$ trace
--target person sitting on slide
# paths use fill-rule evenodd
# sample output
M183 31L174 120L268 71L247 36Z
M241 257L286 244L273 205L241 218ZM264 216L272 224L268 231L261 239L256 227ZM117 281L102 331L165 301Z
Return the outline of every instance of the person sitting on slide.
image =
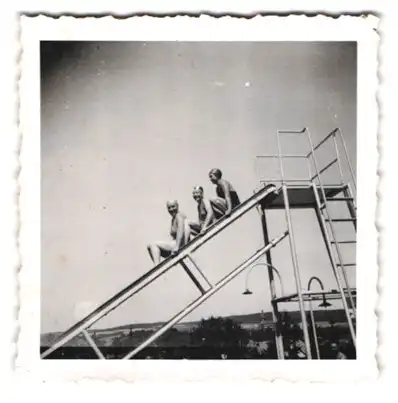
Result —
M171 221L171 227L170 232L171 240L167 241L161 241L152 243L147 246L148 252L155 265L160 264L161 257L166 258L177 253L185 245L190 241L190 230L187 218L184 214L179 211L179 206L177 200L171 200L167 202L167 209L172 218Z
M220 169L214 167L209 173L209 178L212 183L216 185L216 191L217 197L210 200L212 206L216 217L218 219L225 215L225 216L229 216L234 208L240 204L240 200L238 195L236 191L230 182L222 178L222 173Z
M195 186L192 193L193 199L197 202L198 216L198 221L189 221L192 236L196 236L200 233L205 232L208 227L216 220L215 216L210 200L204 198L204 191L202 186Z

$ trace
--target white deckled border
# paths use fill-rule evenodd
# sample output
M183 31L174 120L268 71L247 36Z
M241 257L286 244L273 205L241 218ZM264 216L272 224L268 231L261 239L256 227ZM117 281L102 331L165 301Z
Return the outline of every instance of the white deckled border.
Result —
M111 17L78 19L71 17L51 18L40 16L35 18L22 17L21 30L20 130L23 140L20 158L22 169L19 181L21 189L20 205L21 223L20 237L22 268L20 275L20 331L18 345L17 370L39 380L59 379L76 381L86 378L109 381L166 380L224 380L233 381L256 380L315 381L338 380L374 380L378 374L376 363L376 330L377 324L375 310L377 299L377 233L375 223L378 152L377 147L378 110L376 100L377 84L377 60L378 36L376 32L378 22L377 18L342 17L335 19L323 16L256 17L249 19L227 17L217 18L203 16L199 18L179 17L154 18L150 17L133 17L122 21ZM39 360L40 288L40 100L39 40L72 40L217 41L358 41L358 216L358 309L358 359L354 361L228 361L114 361L67 361Z

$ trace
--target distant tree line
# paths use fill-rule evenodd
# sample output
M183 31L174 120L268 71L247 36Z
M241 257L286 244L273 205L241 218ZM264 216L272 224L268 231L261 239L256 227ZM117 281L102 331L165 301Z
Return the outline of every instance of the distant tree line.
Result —
M276 359L277 355L274 328L264 321L254 328L246 329L237 321L231 318L213 317L203 319L191 330L179 330L173 327L167 331L157 340L141 352L136 358L161 358L180 359L187 358L208 359L227 358ZM347 326L336 325L332 319L327 326L316 326L317 340L321 359L334 359L340 357L351 359L355 358L355 350L352 344L349 331ZM105 344L103 337L94 331L91 336L103 353L109 358L120 358L144 341L153 334L154 330L134 330L130 328L118 334ZM284 311L281 315L281 330L286 359L306 359L306 353L302 329L296 316ZM95 354L84 338L80 337L53 355L59 358L96 358ZM316 358L316 350L311 323L311 319L308 315L308 327L312 357Z
M241 324L231 318L213 317L203 319L190 331L183 331L172 328L167 331L149 347L163 351L167 351L171 349L184 349L188 348L192 351L202 351L205 359L206 351L211 355L216 351L223 355L228 355L228 351L233 351L234 355L239 354L244 358L264 358L277 359L274 329L264 323L253 329L244 329ZM332 358L335 353L331 348L336 343L340 349L345 350L347 358L355 358L348 328L343 326L337 326L332 322L326 327L316 327L318 344L322 358ZM288 312L284 312L281 319L281 328L286 358L296 359L305 358L305 348L302 329L298 322L292 319ZM111 347L120 348L134 348L153 334L153 330L144 330L134 331L130 329L129 333L115 338ZM312 356L315 357L316 353L312 329L309 329Z

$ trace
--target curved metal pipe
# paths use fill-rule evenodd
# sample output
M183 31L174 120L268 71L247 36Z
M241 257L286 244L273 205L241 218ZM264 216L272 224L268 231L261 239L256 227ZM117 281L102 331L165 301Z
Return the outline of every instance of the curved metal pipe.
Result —
M268 263L264 262L259 262L261 263L257 263L251 266L246 275L245 284L245 289L248 294L250 293L250 291L248 287L248 283L249 277L253 269L257 266L265 266L269 267L276 273L278 277L280 282L281 292L282 296L285 296L284 289L282 278L280 272L272 265Z
M310 314L311 318L312 329L316 351L317 359L320 359L319 345L318 343L316 327L313 310L312 307L311 298L309 301ZM317 281L323 292L324 290L324 286L322 282L318 277L314 276L309 279L309 280L307 288L309 292L310 291L313 281ZM331 305L326 301L325 293L324 295L323 293L323 302L319 305L326 308Z

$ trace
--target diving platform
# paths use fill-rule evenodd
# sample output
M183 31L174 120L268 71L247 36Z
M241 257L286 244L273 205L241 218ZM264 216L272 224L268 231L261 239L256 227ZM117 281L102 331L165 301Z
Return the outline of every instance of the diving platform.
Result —
M302 209L309 208L316 208L317 203L312 184L309 181L308 185L303 184L301 185L296 185L287 183L286 187L290 208ZM284 202L283 192L279 191L275 191L275 193L268 197L262 199L261 204L263 208L268 210L277 209L285 209L285 200ZM348 189L346 185L332 185L323 185L323 190L328 201L329 201ZM320 200L323 202L322 186L317 186L318 195Z

